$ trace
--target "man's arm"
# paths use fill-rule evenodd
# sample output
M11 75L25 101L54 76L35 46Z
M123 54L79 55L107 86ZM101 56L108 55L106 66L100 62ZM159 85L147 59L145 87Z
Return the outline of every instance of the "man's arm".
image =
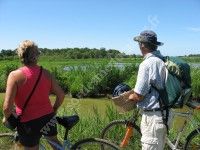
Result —
M143 64L140 64L138 72L137 79L135 87L133 91L134 92L130 94L129 99L130 100L135 101L133 102L138 102L143 100L145 95L147 94L150 88L149 83L149 69L146 64L142 63Z

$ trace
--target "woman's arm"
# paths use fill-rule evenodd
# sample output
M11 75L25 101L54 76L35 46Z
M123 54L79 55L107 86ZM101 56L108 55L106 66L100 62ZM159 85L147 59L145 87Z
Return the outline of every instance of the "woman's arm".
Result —
M51 77L52 83L52 87L51 92L56 95L56 99L55 102L53 106L54 112L56 113L58 109L61 105L64 99L65 94L64 93L64 92L60 86L59 86L57 81L56 80L52 75Z
M5 99L3 105L3 111L5 119L6 119L11 115L13 108L14 103L14 99L16 95L17 89L17 85L16 80L14 74L14 72L11 72L8 77L7 82L5 97Z

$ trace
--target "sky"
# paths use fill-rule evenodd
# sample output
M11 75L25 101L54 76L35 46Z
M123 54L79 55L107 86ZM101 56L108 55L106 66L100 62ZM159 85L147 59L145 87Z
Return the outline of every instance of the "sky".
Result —
M116 49L127 54L141 54L137 43L133 41L133 37L139 35L140 32L144 30L152 30L157 33L158 41L164 42L164 45L159 47L159 49L163 55L175 56L179 55L200 54L200 0L119 0L0 0L0 50L5 49L16 49L20 42L27 39L32 40L37 43L40 48L71 48L78 47L82 48L86 47L91 48L97 48Z

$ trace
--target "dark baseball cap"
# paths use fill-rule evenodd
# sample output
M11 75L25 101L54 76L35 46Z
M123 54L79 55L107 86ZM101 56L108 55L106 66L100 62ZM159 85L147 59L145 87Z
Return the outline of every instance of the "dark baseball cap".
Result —
M154 45L161 46L165 43L159 42L157 41L157 37L156 33L150 30L146 30L142 32L141 32L139 36L134 37L134 41L148 43L150 43Z
M120 94L124 94L123 93L131 90L131 87L128 85L124 83L120 83L122 84L117 85L114 90L113 93L113 97L119 96Z

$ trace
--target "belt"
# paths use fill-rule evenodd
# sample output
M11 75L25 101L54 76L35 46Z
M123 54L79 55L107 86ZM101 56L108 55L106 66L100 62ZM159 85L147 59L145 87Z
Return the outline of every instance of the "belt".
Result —
M159 108L155 108L153 109L145 109L142 111L147 112L154 112L163 110L167 110L163 108L164 109Z

